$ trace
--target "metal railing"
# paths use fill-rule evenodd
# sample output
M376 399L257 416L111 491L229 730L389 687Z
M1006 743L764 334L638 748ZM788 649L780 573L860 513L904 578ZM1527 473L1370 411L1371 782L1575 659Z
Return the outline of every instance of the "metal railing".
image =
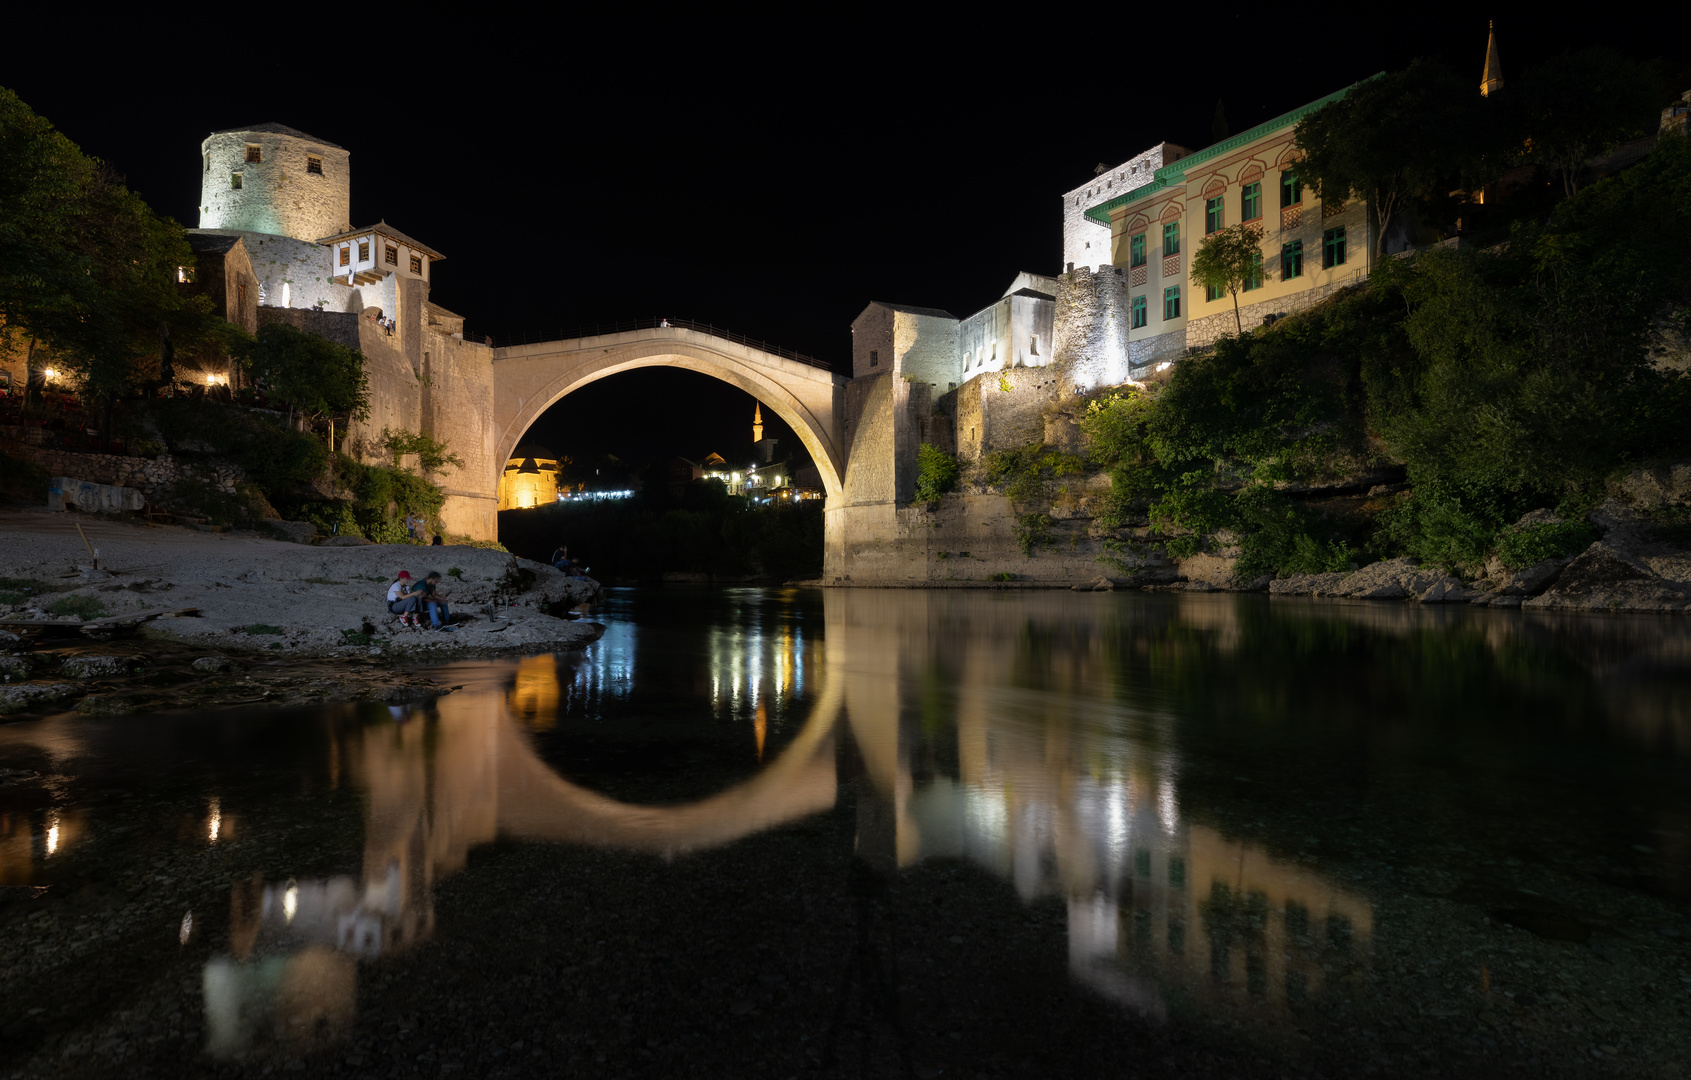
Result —
M668 318L651 318L611 323L605 323L554 333L533 333L521 335L493 335L491 341L493 347L504 347L660 328L678 328L702 333L821 369L833 372L833 365L818 358L709 324L686 319Z

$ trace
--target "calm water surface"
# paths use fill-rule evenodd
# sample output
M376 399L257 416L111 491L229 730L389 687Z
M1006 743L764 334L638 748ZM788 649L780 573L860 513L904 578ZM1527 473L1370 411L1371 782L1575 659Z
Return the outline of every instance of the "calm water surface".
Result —
M584 654L453 664L439 675L461 689L430 704L86 719L72 715L0 726L0 1076L226 1074L699 1076L1444 1075L1691 1076L1691 626L1669 620L1286 601L1250 596L737 589L607 593L604 637Z

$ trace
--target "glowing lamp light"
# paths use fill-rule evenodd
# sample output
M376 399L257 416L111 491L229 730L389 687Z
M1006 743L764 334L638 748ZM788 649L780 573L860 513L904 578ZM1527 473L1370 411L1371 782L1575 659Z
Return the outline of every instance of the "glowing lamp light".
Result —
M52 368L47 368L44 373L46 379L50 381L55 379L59 376L57 370Z

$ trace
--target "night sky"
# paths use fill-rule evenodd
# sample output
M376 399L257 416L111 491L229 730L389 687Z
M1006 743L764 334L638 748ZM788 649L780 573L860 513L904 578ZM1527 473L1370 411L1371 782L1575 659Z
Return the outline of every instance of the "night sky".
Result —
M972 11L951 26L861 8L825 20L791 14L678 16L644 5L625 23L589 23L578 9L478 21L460 9L414 36L402 19L305 9L236 31L219 15L188 19L151 42L144 29L91 27L88 15L19 27L0 79L90 153L108 160L159 211L197 225L200 141L212 130L268 121L285 123L351 150L353 225L384 219L447 255L434 269L433 300L468 317L469 332L499 337L567 332L621 319L679 317L717 324L848 366L850 320L872 299L973 312L995 300L1019 270L1059 271L1061 193L1161 140L1203 148L1219 97L1234 133L1418 55L1438 55L1479 84L1488 18L1496 18L1505 78L1571 47L1604 43L1636 57L1660 56L1675 88L1691 87L1684 38L1660 34L1646 4L1615 18L1550 19L1544 6L1392 6L1390 22L1356 7L1228 5L1178 23L1180 9L1054 6ZM535 432L561 453L697 454L749 442L750 397L677 372L613 377L560 403Z

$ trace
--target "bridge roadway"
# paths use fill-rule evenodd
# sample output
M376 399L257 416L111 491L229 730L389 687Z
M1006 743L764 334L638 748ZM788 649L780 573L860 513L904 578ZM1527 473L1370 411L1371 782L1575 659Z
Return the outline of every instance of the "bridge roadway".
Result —
M848 379L821 366L760 348L755 344L689 326L658 326L584 337L495 348L493 358L494 475L488 478L489 490L496 490L500 472L528 429L546 409L577 388L607 376L642 367L667 366L702 372L744 389L787 422L805 445L821 474L826 495L832 500L842 495L846 461L843 437L843 389Z

